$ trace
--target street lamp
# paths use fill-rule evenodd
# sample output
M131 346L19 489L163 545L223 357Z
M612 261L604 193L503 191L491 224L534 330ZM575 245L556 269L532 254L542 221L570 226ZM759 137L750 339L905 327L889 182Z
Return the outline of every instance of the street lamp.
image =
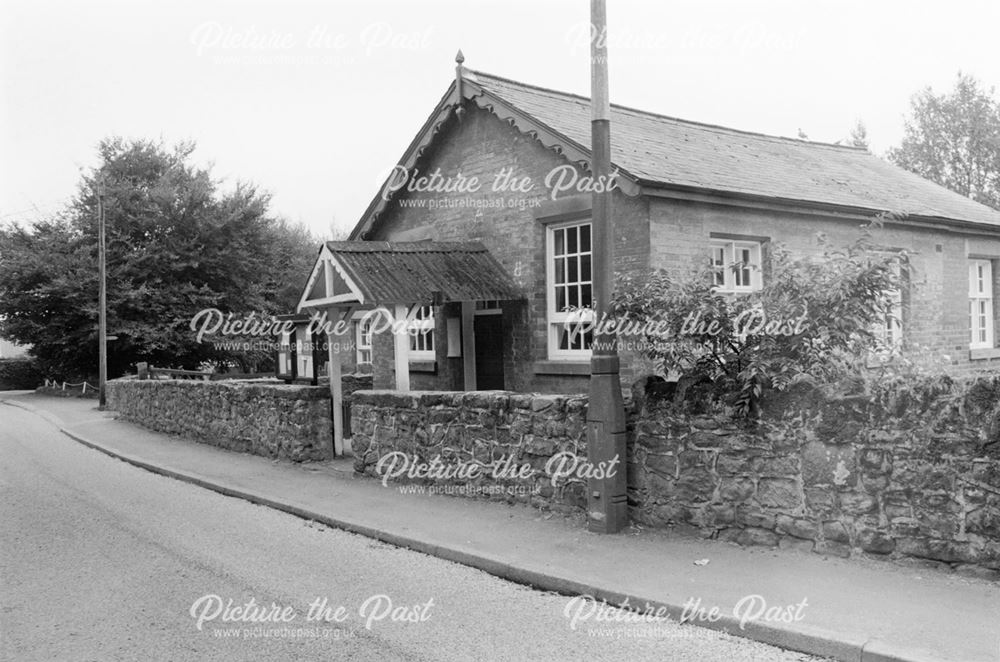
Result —
M588 413L588 460L592 466L613 469L605 472L591 472L604 477L588 479L588 529L595 532L612 533L620 531L628 525L626 485L626 428L615 333L605 333L612 310L611 297L613 274L614 236L612 221L612 193L609 186L595 186L592 199L594 281L594 314L598 323L593 338ZM610 144L610 108L608 88L606 0L591 0L592 173L595 182L607 183L611 175Z
M97 184L99 276L99 409L104 410L106 405L107 357L106 292L106 258L105 219L103 203L103 194L104 182L102 173Z

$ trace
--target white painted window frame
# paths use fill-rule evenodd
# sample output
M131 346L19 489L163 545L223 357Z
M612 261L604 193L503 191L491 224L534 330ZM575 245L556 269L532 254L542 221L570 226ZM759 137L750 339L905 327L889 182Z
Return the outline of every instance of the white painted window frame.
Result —
M590 250L586 252L576 252L577 256L587 255L591 256L591 298L593 298L593 281L594 275L593 252L594 237L591 219L587 218L558 223L553 223L546 226L546 241L545 245L546 265L546 306L547 310L546 329L549 360L579 361L590 360L592 353L591 348L577 349L560 349L559 344L559 327L574 317L583 322L591 321L594 319L592 310L564 311L556 311L555 278L555 231L576 227L590 226ZM587 282L576 280L577 285Z
M409 358L410 362L421 361L432 361L436 360L435 351L436 344L435 331L435 312L433 306L426 306L416 305L411 308L408 317L407 331L410 336L409 341L410 345Z
M894 264L892 268L895 276L900 287L886 292L890 299L890 306L875 324L873 331L879 344L879 352L883 354L899 351L902 347L904 331L902 321L903 312L902 274L899 264Z
M280 334L278 358L278 364L277 368L279 374L292 374L295 367L292 360L292 351L293 345L291 341L292 335L292 331L285 331Z
M300 378L312 378L313 374L313 358L312 346L313 338L308 334L300 333L296 333L296 375Z
M750 240L726 239L710 239L710 257L711 263L716 270L715 276L714 291L722 293L747 293L761 290L763 286L762 253L762 242ZM739 253L745 250L750 250L748 268L734 269L735 264L743 262ZM719 266L718 261L721 251L723 263ZM720 275L722 283L718 282ZM745 283L739 281L749 280Z
M992 260L986 259L971 259L969 266L970 349L994 348L995 342L995 334L993 312L993 267Z
M372 335L371 328L373 321L371 316L366 316L356 321L356 363L359 365L371 365L373 356L372 339ZM368 327L367 335L364 330L365 325Z

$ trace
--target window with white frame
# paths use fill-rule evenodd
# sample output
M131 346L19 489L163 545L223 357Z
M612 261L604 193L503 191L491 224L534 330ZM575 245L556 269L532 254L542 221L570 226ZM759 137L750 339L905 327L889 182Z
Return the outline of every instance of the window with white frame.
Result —
M372 326L373 320L369 315L356 322L356 361L358 365L372 364Z
M748 292L761 289L763 283L761 267L761 243L757 241L723 240L716 239L711 241L711 261L715 290L722 292Z
M902 305L903 301L902 292L902 272L898 263L894 263L892 267L898 287L886 292L887 304L881 315L874 325L873 332L875 336L878 348L882 352L891 352L899 349L902 345Z
M292 332L282 332L280 336L278 356L278 364L277 373L283 375L291 375L293 367L292 360Z
M433 306L419 306L411 311L408 326L410 338L410 360L435 360L434 333L435 322Z
M983 259L971 260L969 267L969 294L970 328L971 333L970 348L992 348L994 344L992 261Z
M304 332L300 332L296 334L296 347L297 377L302 378L313 378L313 338Z
M591 353L593 312L592 249L591 222L587 221L548 226L546 247L547 261L548 339L549 359L574 359L589 358Z

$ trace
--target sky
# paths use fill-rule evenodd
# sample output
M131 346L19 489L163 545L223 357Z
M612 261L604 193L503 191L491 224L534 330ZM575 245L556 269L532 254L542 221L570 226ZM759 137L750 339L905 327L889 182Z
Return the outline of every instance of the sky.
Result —
M589 96L589 2L540 0L380 2L200 0L196 2L0 0L0 221L29 223L58 211L73 197L82 172L95 166L97 143L110 136L196 143L195 163L210 167L224 190L246 180L272 193L271 211L323 235L351 229L454 77L454 56L461 47L469 68L550 88ZM865 122L876 155L900 142L911 95L928 86L940 93L952 89L959 71L973 75L987 87L1000 87L1000 4L997 0L883 1L608 0L610 91L612 102L662 114L757 132L832 142L846 138L857 119Z

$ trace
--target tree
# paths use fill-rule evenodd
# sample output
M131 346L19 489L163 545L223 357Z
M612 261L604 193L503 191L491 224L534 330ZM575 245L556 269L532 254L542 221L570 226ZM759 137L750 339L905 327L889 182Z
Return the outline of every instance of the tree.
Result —
M994 97L994 89L984 90L973 77L959 73L955 89L949 93L938 95L928 88L915 95L911 101L911 116L906 120L904 137L900 147L889 149L888 158L898 165L981 203L1000 209L1000 105Z
M108 330L119 338L109 345L109 375L120 375L140 360L156 365L193 368L204 362L245 362L258 357L197 341L189 325L194 314L207 307L242 315L252 312L266 314L292 311L319 245L305 229L268 216L269 197L250 184L240 182L230 192L221 192L208 171L190 164L194 145L186 142L169 149L159 143L112 138L99 145L100 165L82 178L75 198L60 215L30 228L16 227L0 230L0 318L4 319L3 336L32 346L32 352L49 376L77 377L95 374L97 363L97 198L101 190L107 226Z
M892 308L891 292L899 287L899 276L906 254L887 254L876 250L873 228L868 228L856 242L842 250L830 246L820 237L825 249L821 256L795 258L779 244L773 246L762 291L738 295L715 292L711 266L674 280L661 270L640 277L619 276L614 303L615 317L623 329L643 329L642 354L662 364L664 373L678 376L677 400L682 400L689 386L706 385L712 398L723 400L743 414L753 415L766 391L782 391L796 382L833 383L857 373L858 365L880 347L877 325Z

